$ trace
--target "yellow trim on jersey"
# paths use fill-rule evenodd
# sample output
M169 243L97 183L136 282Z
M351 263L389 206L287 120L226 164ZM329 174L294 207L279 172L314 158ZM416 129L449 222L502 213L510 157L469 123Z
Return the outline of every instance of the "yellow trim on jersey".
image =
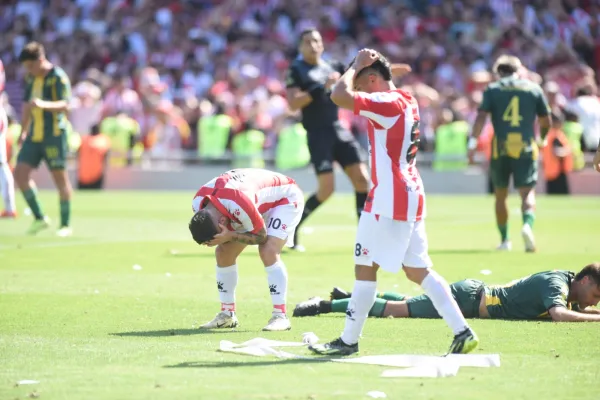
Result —
M44 112L41 108L34 107L31 111L32 123L33 127L32 142L42 142L44 139ZM44 77L35 77L32 86L31 94L30 99L43 99Z
M485 301L486 307L491 306L497 306L502 305L501 299L497 296L490 295L486 293L485 297Z
M493 136L492 145L492 159L498 159L498 154L497 139L495 135Z
M52 114L53 126L53 130L54 136L60 136L59 123L59 117L58 119L59 113L57 112L53 113ZM58 98L56 88L56 84L57 78L53 77L51 80L52 96L52 100L57 102Z

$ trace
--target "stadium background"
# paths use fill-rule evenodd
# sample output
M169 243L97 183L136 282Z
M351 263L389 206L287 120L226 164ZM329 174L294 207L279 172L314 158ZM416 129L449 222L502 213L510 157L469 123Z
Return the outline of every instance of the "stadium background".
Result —
M430 192L486 191L485 169L468 169L465 162L441 178L426 169L435 157L435 132L451 118L472 124L484 86L492 79L491 64L499 55L509 53L520 57L526 69L523 73L543 84L554 111L576 107L582 98L576 94L583 87L591 88L594 102L578 112L584 125L583 146L594 151L600 137L600 104L596 97L596 73L600 60L599 0L466 0L462 1L374 0L308 0L293 2L280 0L178 1L158 0L12 0L0 4L0 54L8 78L3 100L18 119L22 103L23 73L16 59L25 42L36 39L45 45L49 59L66 70L73 82L73 103L70 117L75 133L86 136L93 125L122 112L137 121L139 147L127 172L110 170L106 187L147 187L140 182L152 181L151 187L179 188L168 175L161 183L143 171L182 169L202 182L224 167L205 167L211 160L199 155L202 144L198 132L202 119L221 112L231 117L234 137L252 126L265 133L262 156L269 166L276 157L279 133L299 119L288 111L284 84L286 68L296 52L297 36L304 28L315 26L321 31L325 42L325 57L349 62L360 47L378 48L396 62L410 63L414 71L396 83L414 92L421 107L422 151L419 158ZM590 170L571 174L573 192L595 193L600 189ZM341 110L342 120L365 145L366 120ZM228 164L231 157L231 139L226 150L212 160ZM290 173L312 185L309 168ZM52 185L44 171L38 178L42 187ZM485 155L485 134L480 148ZM204 167L186 167L200 162ZM253 165L262 165L261 160L254 160ZM343 181L340 190L349 189Z

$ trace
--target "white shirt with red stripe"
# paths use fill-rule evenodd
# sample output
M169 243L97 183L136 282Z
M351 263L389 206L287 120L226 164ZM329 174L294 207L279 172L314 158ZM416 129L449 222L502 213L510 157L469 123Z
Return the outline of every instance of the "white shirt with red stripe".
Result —
M287 204L302 204L302 192L298 190L296 182L291 178L275 172L259 169L236 169L227 172L213 179L200 188L193 200L192 206L194 213L208 204L203 200L208 199L220 212L232 221L228 228L235 231L256 233L265 228L265 223L262 215L276 207Z
M371 188L363 211L401 221L419 221L425 217L425 196L423 184L415 164L415 157L418 150L419 126L419 109L416 101L410 93L399 89L386 92L367 93L358 91L354 99L354 113L366 117L370 122L368 128L371 177Z

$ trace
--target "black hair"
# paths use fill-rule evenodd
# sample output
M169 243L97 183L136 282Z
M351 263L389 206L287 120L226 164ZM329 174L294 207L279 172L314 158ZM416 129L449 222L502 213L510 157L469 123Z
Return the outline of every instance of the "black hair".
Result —
M573 122L578 122L579 119L577 114L572 111L567 109L568 110L564 110L564 116L566 121Z
M518 71L517 67L511 64L499 64L497 67L497 73L501 76L509 76L517 72Z
M373 64L357 72L355 76L355 80L365 73L370 72L374 72L382 76L385 81L392 81L392 76L391 65L388 59L380 53L377 52L378 58ZM353 60L351 64L352 65L356 62Z
M594 281L596 285L600 286L600 262L595 262L585 266L580 272L575 275L575 281L579 281L583 279L583 278L587 276Z
M195 214L190 221L189 226L190 231L195 242L199 244L203 244L213 239L218 232L217 226L211 217L209 211L205 209L202 209L195 213Z
M31 61L35 61L41 59L45 54L45 50L42 44L34 41L26 44L22 50L19 56L19 62Z
M315 32L319 33L319 32L316 28L312 27L310 28L305 29L299 34L298 41L298 45L300 45L305 35Z

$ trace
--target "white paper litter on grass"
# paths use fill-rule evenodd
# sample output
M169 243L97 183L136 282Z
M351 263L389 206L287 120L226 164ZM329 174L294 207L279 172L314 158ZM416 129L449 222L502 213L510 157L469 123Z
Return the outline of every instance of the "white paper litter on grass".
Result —
M424 365L406 368L385 370L382 372L381 376L387 378L403 377L414 378L438 378L456 376L460 368L457 364L449 364L447 365L429 365L431 366Z
M492 271L490 270L484 269L479 272L484 275L488 275L492 274Z
M37 384L40 382L36 380L21 380L16 383L19 385L24 385Z
M418 355L390 355L368 356L354 358L340 359L331 359L335 362L364 364L399 367L438 366L456 365L460 367L500 367L500 358L498 354L483 355L477 354L472 355L468 354L466 355L449 355L445 357Z
M367 396L377 399L382 398L387 398L387 396L384 392L378 391L369 391L368 393L367 391Z
M141 266L137 264L134 264L132 268L137 271L142 270L142 266Z
M259 346L264 347L302 347L307 345L302 342L293 342L273 340L263 338L255 338L242 343L235 346L240 347Z
M227 352L241 354L256 356L261 357L270 356L279 358L284 359L290 359L307 358L283 351L274 349L274 348L266 346L255 345L247 346L239 346L241 345L225 340L221 340L219 350L223 352Z

